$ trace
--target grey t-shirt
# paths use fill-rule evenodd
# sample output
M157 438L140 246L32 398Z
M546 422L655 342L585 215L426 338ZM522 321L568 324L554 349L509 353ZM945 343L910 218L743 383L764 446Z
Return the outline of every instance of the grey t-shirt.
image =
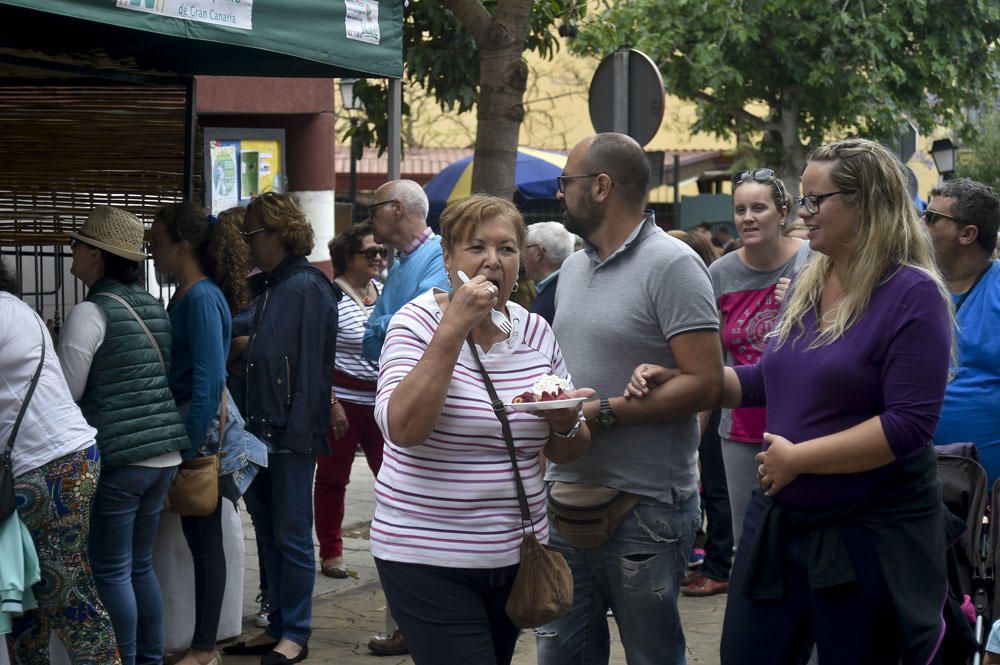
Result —
M731 252L711 264L709 271L722 323L721 331L727 366L755 364L766 347L767 337L777 319L780 304L774 298L775 285L780 277L791 278L804 266L810 255L809 243L803 241L798 251L785 264L772 271L759 271L750 267L739 257L738 252ZM744 409L735 410L723 409L720 421L719 434L726 439L760 445L765 421L765 409Z
M553 328L576 387L593 387L601 398L621 395L635 366L646 362L677 368L668 341L676 335L697 330L718 330L718 318L711 285L704 263L687 245L663 233L649 217L639 225L620 248L602 263L595 249L588 244L564 262L556 294L556 312ZM582 457L568 464L550 464L545 479L596 483L671 503L685 499L697 492L699 431L695 413L667 422L653 424L617 425L608 432L595 427L590 448Z

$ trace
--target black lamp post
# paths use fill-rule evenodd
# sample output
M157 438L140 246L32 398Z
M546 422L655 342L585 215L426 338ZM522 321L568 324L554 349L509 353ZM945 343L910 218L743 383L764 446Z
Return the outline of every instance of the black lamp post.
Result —
M939 139L934 141L931 148L931 154L937 170L943 180L949 180L954 177L956 168L956 161L957 147L949 138Z
M356 133L359 121L356 112L364 110L364 105L361 99L354 95L354 86L358 79L352 78L341 78L340 87L343 109L352 112L349 117L352 131L350 147L349 198L352 205L352 223L357 221L357 161L360 157L361 143Z

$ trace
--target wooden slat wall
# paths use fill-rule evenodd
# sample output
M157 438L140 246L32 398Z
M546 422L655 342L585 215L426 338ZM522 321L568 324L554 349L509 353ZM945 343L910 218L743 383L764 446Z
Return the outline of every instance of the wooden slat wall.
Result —
M181 199L184 161L185 88L172 86L50 85L36 87L0 86L0 153L4 161L0 173L0 243L20 245L57 245L66 242L65 232L80 226L93 205L119 205L150 222L158 206Z

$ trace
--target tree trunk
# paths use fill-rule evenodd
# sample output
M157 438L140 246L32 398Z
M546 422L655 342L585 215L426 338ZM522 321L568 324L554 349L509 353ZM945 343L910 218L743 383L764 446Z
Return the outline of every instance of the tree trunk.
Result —
M797 196L799 192L801 176L807 161L808 151L807 146L802 143L799 136L798 120L799 112L798 105L793 101L786 101L778 110L776 116L783 148L784 149L781 170L782 179L785 184L790 196Z
M523 99L526 87L528 68L522 57L525 45L531 8L531 0L500 0L494 15L490 15L479 0L446 0L446 4L473 36L477 46L477 55L480 67L480 88L477 106L477 127L472 185L472 192L489 194L511 200L514 193L516 155L520 126L524 116Z

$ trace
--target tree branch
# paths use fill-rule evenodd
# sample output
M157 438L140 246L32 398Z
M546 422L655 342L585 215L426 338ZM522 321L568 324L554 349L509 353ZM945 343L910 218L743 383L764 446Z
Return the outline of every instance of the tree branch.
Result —
M480 0L444 0L445 5L469 32L478 46L485 42L488 38L488 31L493 18Z
M779 124L770 122L752 114L742 109L733 110L728 108L725 104L713 96L701 91L695 91L694 96L699 99L728 112L732 112L735 116L758 129L763 131L779 129Z

